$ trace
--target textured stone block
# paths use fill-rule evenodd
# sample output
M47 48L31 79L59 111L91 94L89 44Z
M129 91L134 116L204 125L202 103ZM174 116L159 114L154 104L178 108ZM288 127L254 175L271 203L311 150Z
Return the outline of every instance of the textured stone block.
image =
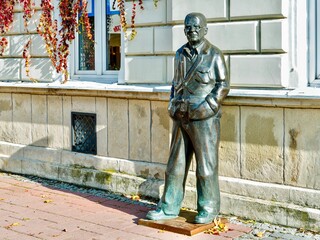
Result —
M311 208L320 209L320 200L319 202L320 196L320 191L318 190L309 189L303 188L290 187L290 202L300 206L303 206Z
M4 142L0 142L0 169L4 171L12 172L17 173L21 173L21 161L23 158L24 150L23 145L8 143Z
M62 104L62 97L58 96L48 96L48 146L52 148L63 148L63 116L62 111L63 113Z
M267 201L263 201L255 199L245 197L241 197L236 195L221 193L221 214L228 214L238 216L242 216L248 219L253 219L280 224L283 225L288 225L287 220L287 211L285 207L273 202Z
M174 25L172 29L172 47L173 47L172 51L175 52L183 45L186 43L187 43L187 41L186 37L184 33L184 26L182 25Z
M288 0L230 0L230 18L233 19L263 18L268 17L287 17L288 15L289 4Z
M110 126L108 129L108 156L127 159L129 154L129 137L128 122L129 124L128 115L128 100L122 99L116 99L108 98L108 126Z
M265 183L261 182L246 180L241 179L237 178L224 177L220 176L219 179L220 186L220 190L225 193L237 195L254 199L257 199L277 202L286 203L291 202L291 189L290 187L278 184ZM300 190L300 194L304 194L301 192Z
M26 146L24 149L24 153L23 158L24 156L24 161L34 161L45 162L49 163L60 164L61 160L61 151L59 150L47 148L30 146Z
M90 187L113 191L116 191L116 180L112 173L101 171L93 170L95 169L80 168L76 166L72 166L68 167L60 167L59 170L59 180L71 183L80 184Z
M12 105L12 97L10 93L1 93L0 96L0 141L4 141L11 142L12 140L12 110L13 112Z
M31 135L31 95L27 94L12 94L13 106L13 119L12 117L13 128L12 135L13 139L13 143L16 143L28 145L31 144L32 140Z
M151 103L152 124L151 122L151 138L152 156L151 161L154 162L166 164L168 160L170 145L169 130L170 132L170 118L167 111L168 103L166 102L157 102L155 101Z
M13 156L13 155L21 157L23 156L23 151L24 145L8 143L9 142L0 141L0 155L7 156Z
M149 179L148 179L141 184L140 183L139 190L139 194L143 196L149 196L155 199L159 199L161 197L160 194L160 190L162 185L163 187L164 181L163 180Z
M32 95L32 126L31 124L32 130L32 145L35 146L41 146L45 147L48 146L48 142L47 123L47 96L39 95Z
M247 21L245 22L223 23L208 24L208 33L206 36L208 40L219 48L224 51L232 52L236 51L237 52L255 52L259 51L259 35L258 37L259 32L258 21Z
M126 54L152 54L154 51L154 31L153 27L145 27L143 28L137 28L138 33L136 37L133 41L127 40L126 41L125 50Z
M191 12L200 12L204 14L208 20L227 20L227 0L199 0L195 1L191 0L168 0L167 7L167 22L183 22L186 15Z
M119 163L119 171L124 174L133 175L147 179L149 178L156 179L164 179L165 173L166 165L158 164L153 164L145 162L135 161L120 160Z
M72 97L72 111L77 112L91 113L95 113L96 111L96 105L95 98L93 97Z
M10 56L15 57L22 57L23 50L25 46L30 39L30 36L26 35L17 35L15 36L11 36L10 39Z
M287 56L278 54L279 55L265 55L251 56L253 55L237 56L233 55L229 57L230 61L230 72L231 84L232 86L273 87L284 87L288 85L288 76L289 72L287 62Z
M24 174L33 175L41 177L46 177L50 176L50 179L53 179L58 180L59 168L57 164L40 161L37 161L28 159L27 161L23 160L21 162L21 173Z
M119 172L119 159L114 158L97 156L93 155L74 152L67 151L63 151L61 156L61 165L66 166L74 167L84 169L93 169L103 171Z
M20 32L22 32L26 33L27 31L29 32L33 32L33 33L37 32L37 27L39 24L40 20L40 16L42 12L40 11L35 11L28 23L27 28L24 25L24 21L22 15L21 16L21 25Z
M62 100L63 104L63 149L70 150L71 152L72 145L71 141L72 141L71 137L72 133L71 128L72 130L71 122L72 100L70 96L63 96Z
M23 26L22 18L23 14L21 13L14 13L13 21L11 25L11 27L8 32L8 33L12 34L17 33L21 33Z
M219 154L219 175L225 176L236 177L240 177L240 111L239 107L229 106L223 106L222 111L221 126Z
M33 56L48 56L46 49L46 45L44 40L43 39L40 35L32 35L31 38L32 42L31 43L31 47L30 54Z
M81 153L68 151L62 151L61 160L61 164L64 165L69 166L86 169L96 169L96 156L88 154Z
M246 179L256 180L264 182L277 183L283 183L283 169L284 165L283 154L283 137L284 129L283 122L284 122L282 109L257 107L241 107L241 167L241 176Z
M158 24L162 24L166 23L166 1L158 1L158 5L159 6L155 7L153 1L143 1L144 10L140 10L139 6L137 4L136 12L137 12L135 20L135 25L137 26L144 25L142 26L153 24L151 25ZM126 17L128 19L128 23L130 22L132 15L132 10L131 12L132 6L132 2L128 1L126 4L127 9L128 9ZM141 36L138 30L138 35L135 37L139 38L138 37L140 38Z
M171 86L174 75L174 57L168 56L167 59L167 76L166 83L167 83Z
M125 72L125 78L126 82L131 83L166 83L167 79L166 78L166 56L145 56L143 57L126 57L125 62L126 69L133 69Z
M319 138L320 130L318 121L315 120L320 116L320 112L315 109L286 109L285 114L285 183L292 185L310 188L313 189L320 189L320 172L319 149L320 140ZM312 121L310 118L312 115Z
M21 168L22 162L21 164L22 159L15 156L8 157L6 156L1 156L0 154L0 169L4 171L21 174L22 173Z
M273 20L269 21L261 21L261 48L262 52L287 52L288 50L289 44L288 33L288 27L287 20Z
M50 59L46 58L32 58L30 61L30 77L39 81L44 82L50 82L57 78L57 74L54 68ZM25 80L30 80L30 79L26 74L25 62L26 61L22 60L22 79Z
M0 59L0 70L1 68L0 75L0 80L20 80L21 68L20 70L21 64L21 59L9 58L5 59Z
M150 101L138 100L129 100L129 140L130 144L129 155L129 159L145 161L151 161L151 151L150 147L151 141L151 128L150 130L151 122L151 118Z
M172 28L171 26L168 26L164 27L155 27L154 30L154 50L155 54L156 54L163 53L161 54L168 53L172 53L174 50L172 46L173 39L172 32Z
M108 147L107 149L108 143L108 130L107 132L108 127L107 122L107 99L105 98L96 98L96 105L97 123L96 127L97 137L97 155L103 156L107 156L109 154L107 153Z
M135 195L139 193L139 187L145 180L145 179L133 176L121 174L114 174L112 175L113 183L117 184L116 185L116 187L115 192L124 194L129 195Z
M186 187L186 190L184 198L182 204L182 206L192 209L197 209L197 193L196 189L188 187Z

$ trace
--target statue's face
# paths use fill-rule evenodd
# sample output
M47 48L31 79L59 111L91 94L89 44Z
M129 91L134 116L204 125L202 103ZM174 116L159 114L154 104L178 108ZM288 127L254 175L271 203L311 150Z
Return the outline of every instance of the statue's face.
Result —
M193 45L196 45L202 42L207 32L207 28L201 19L196 16L190 16L185 19L185 26L184 31L189 43Z

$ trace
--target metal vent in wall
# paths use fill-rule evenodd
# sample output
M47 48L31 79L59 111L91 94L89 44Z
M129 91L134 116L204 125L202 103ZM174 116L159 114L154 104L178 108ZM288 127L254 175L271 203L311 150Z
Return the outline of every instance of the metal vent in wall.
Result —
M72 112L72 151L77 152L92 154L96 154L97 152L97 148L96 125L96 114Z

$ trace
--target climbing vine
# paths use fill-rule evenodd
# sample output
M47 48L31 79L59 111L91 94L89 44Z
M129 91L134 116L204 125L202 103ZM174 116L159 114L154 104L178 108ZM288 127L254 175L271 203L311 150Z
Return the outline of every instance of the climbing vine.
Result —
M3 34L7 33L11 26L12 25L14 12L13 10L15 2L15 0L0 0L0 32L3 36ZM2 36L0 39L0 56L2 56L8 44L8 40L7 38Z
M41 0L40 6L41 12L37 32L44 40L46 45L46 50L51 61L54 67L58 73L62 73L64 77L65 82L68 78L68 59L70 52L70 44L75 38L76 32L81 30L85 32L86 36L89 40L94 41L93 38L87 10L88 0ZM34 0L0 0L0 56L3 56L5 50L8 44L8 38L4 35L7 35L12 25L14 17L14 8L15 4L21 4L23 11L24 29L29 33L28 25L34 14ZM131 24L127 25L126 12L126 0L112 0L112 7L114 10L117 5L120 13L120 19L122 30L130 41L136 36L137 32L135 28L135 20L138 6L142 10L144 9L143 0L132 0L132 7ZM24 45L22 56L25 61L26 74L31 80L30 73L30 63L31 57L30 53L31 39L30 37ZM55 9L53 1L59 1L58 7L60 20L59 21L54 17L53 13ZM127 35L128 26L131 28L131 34ZM156 7L159 0L153 0Z

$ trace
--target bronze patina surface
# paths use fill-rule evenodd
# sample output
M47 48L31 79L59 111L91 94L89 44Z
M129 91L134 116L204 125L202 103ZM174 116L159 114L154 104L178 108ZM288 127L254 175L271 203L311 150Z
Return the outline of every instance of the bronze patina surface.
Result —
M174 67L174 77L172 83L170 102L168 108L169 114L173 121L172 135L170 153L166 171L164 192L156 210L151 211L146 215L147 219L160 221L178 217L185 191L185 185L187 176L193 155L195 155L196 163L196 168L197 208L198 214L194 217L193 222L197 224L204 224L211 223L215 217L219 214L220 208L220 194L218 178L218 153L220 134L221 105L229 91L229 82L226 64L222 52L205 38L208 30L205 16L200 13L190 13L185 18L184 24L185 26L184 31L187 38L188 42L178 49L175 56Z

